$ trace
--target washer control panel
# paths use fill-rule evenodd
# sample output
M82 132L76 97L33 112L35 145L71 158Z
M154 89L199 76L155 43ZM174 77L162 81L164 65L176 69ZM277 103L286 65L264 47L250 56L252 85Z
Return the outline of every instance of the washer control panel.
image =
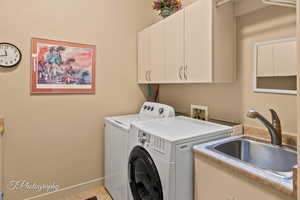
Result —
M163 118L168 117L174 117L175 115L175 111L173 107L163 104L152 102L145 102L141 108L140 113L141 114L155 117L159 117Z
M171 143L168 142L162 138L145 132L141 130L138 130L136 135L137 139L136 141L138 145L142 146L149 151L154 151L164 158L165 159L169 160L171 155Z

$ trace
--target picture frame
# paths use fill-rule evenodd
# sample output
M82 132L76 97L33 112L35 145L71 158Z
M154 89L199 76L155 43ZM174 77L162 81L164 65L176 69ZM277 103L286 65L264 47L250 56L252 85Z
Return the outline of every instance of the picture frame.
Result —
M31 93L95 93L96 68L96 46L94 45L83 44L68 42L44 39L36 38L32 38L32 45L31 52L32 50L31 63Z
M203 120L208 121L208 106L196 105L191 105L191 117L195 119Z

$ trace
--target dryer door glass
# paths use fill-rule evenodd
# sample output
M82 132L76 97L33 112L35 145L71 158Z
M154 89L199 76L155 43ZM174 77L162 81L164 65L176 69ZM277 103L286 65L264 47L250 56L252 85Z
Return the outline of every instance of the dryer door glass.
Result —
M156 167L150 155L144 148L140 147L135 147L130 154L129 161L129 182L131 190L134 200L163 200L163 194L162 187L159 175Z

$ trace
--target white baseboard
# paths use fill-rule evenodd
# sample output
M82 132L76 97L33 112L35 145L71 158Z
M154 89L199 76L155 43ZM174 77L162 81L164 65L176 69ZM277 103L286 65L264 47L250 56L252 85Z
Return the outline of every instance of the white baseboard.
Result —
M100 177L102 178L97 178L89 181L74 185L59 189L59 190L51 192L44 193L36 196L30 197L23 200L54 200L66 197L71 195L75 193L77 193L88 190L88 189L103 185L104 177Z

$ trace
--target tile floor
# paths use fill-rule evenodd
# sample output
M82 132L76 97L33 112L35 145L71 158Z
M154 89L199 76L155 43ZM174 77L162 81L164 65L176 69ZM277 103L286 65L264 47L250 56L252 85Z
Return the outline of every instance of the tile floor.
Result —
M87 191L76 194L73 194L72 196L59 200L85 200L92 197L97 196L98 199L96 200L112 200L112 199L105 189L104 187L96 187L98 188L94 188Z

